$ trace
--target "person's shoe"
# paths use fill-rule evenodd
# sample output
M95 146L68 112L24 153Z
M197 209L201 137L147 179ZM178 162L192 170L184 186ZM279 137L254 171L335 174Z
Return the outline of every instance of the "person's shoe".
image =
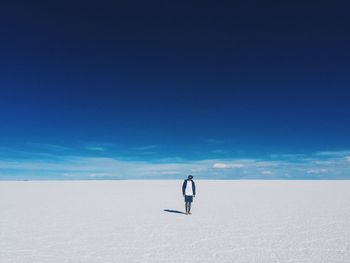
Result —
M190 212L188 212L188 215L192 215L192 213Z
M188 215L190 213L186 212L185 211L185 215Z

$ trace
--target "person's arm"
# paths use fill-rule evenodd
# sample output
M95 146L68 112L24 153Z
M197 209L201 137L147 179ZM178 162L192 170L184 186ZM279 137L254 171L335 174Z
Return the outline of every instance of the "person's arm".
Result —
M194 197L196 194L196 187L194 181L192 181L193 189L192 188L193 192Z
M182 187L182 191L183 197L185 195L186 181L186 179L183 183Z

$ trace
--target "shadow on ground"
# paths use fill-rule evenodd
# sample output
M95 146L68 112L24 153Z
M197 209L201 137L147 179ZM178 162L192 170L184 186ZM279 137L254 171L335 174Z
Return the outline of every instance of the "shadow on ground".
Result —
M185 214L185 213L181 211L168 209L164 209L163 211L170 213Z

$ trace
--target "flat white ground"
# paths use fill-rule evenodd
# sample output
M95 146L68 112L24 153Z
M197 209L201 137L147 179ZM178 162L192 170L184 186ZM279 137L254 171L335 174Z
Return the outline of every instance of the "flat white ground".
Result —
M92 262L104 263L113 262L236 262L310 262L315 263L350 262L350 181L205 181L197 180L197 196L193 204L193 216L187 216L180 213L163 211L164 209L184 211L181 190L182 181L54 181L0 182L0 263L12 262L16 263L29 262L37 263Z

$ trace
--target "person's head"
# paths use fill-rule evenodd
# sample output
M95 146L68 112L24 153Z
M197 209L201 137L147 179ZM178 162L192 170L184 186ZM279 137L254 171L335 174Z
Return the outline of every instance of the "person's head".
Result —
M192 180L193 178L193 176L192 175L188 175L188 180Z

